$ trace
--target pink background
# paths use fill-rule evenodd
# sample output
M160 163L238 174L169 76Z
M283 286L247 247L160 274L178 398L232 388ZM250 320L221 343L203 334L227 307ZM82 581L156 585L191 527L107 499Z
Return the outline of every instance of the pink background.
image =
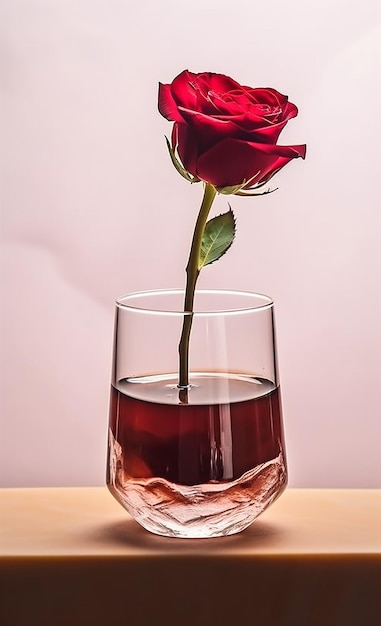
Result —
M291 486L380 487L381 288L380 160L380 12L378 0L290 0L256 3L249 0L131 2L118 0L1 0L1 110L2 310L1 479L2 486L99 485L104 482L108 401L115 297L134 290L182 286L190 240L202 188L185 183L170 164L164 140L171 127L157 112L157 82L170 82L181 70L222 72L247 85L276 87L298 105L301 113L282 134L283 143L308 143L307 161L292 162L275 180L280 191L262 199L229 198L239 223L236 243L222 261L204 270L199 286L253 290L270 294L276 302L279 353ZM219 197L215 211L225 211L228 199Z

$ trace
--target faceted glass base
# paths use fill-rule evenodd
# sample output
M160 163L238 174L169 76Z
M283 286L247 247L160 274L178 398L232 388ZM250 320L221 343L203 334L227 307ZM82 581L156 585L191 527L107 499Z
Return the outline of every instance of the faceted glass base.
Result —
M212 482L190 486L179 485L160 478L135 479L127 477L123 470L122 450L110 430L110 480L108 486L112 494L140 525L150 532L167 537L192 538L208 538L225 536L241 532L251 524L285 489L287 482L287 473L282 454L270 461L262 464L245 473L241 478L228 482Z

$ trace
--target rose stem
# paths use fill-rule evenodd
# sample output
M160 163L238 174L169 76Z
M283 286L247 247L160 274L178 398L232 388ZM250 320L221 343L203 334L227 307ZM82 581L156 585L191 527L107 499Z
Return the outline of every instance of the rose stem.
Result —
M196 223L192 241L190 253L186 270L187 277L184 304L184 317L182 331L178 349L179 353L179 399L181 403L188 404L189 372L189 341L193 318L193 307L196 283L200 272L199 263L202 239L208 215L217 192L214 186L207 182L204 187L204 193L202 202Z

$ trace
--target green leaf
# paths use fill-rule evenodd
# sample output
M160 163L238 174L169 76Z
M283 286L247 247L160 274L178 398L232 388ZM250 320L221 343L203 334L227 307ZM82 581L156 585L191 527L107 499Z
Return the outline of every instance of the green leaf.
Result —
M206 224L202 238L198 267L199 271L203 267L216 261L224 255L230 247L234 241L236 228L234 214L229 204L229 211L211 219Z

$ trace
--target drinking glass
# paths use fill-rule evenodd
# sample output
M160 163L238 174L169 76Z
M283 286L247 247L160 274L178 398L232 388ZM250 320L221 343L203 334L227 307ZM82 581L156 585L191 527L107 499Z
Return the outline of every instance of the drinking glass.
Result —
M200 538L224 536L242 531L278 497L286 487L287 475L280 392L277 367L273 301L268 296L254 293L222 290L196 290L194 312L183 312L184 291L180 290L137 292L120 298L116 303L115 330L109 424L107 484L111 493L139 524L152 533L171 537ZM185 317L190 317L191 325L189 352L189 386L179 388L178 345Z

